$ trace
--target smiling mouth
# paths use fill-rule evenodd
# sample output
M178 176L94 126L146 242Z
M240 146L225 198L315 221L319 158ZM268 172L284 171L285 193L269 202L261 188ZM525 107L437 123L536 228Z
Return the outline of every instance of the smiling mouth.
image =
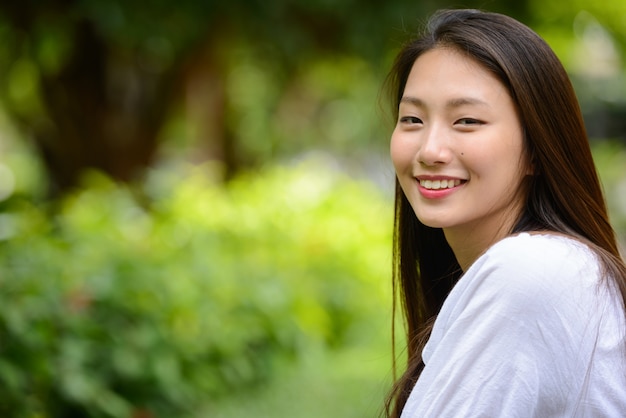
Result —
M462 181L458 179L451 179L447 180L445 179L443 180L419 180L420 186L426 189L433 190L449 189L460 185Z

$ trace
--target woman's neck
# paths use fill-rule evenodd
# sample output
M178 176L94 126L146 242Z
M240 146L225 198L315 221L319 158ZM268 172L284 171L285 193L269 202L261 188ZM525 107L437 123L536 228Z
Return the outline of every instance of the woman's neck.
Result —
M508 211L500 216L496 216L481 220L467 225L457 226L450 228L444 228L444 234L447 241L455 255L457 261L464 272L486 251L493 245L505 237L509 236L518 218L519 211Z

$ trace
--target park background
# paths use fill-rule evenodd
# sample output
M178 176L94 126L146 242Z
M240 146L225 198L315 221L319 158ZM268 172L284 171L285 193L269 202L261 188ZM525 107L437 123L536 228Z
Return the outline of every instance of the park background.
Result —
M614 223L624 243L626 234L626 3L621 0L442 1L438 0L243 0L221 1L24 0L0 2L0 416L23 418L68 417L216 417L377 417L392 378L390 277L393 171L386 151L393 124L381 87L395 53L434 10L444 7L476 7L510 14L537 30L556 51L573 79L581 103ZM403 360L401 340L397 354Z

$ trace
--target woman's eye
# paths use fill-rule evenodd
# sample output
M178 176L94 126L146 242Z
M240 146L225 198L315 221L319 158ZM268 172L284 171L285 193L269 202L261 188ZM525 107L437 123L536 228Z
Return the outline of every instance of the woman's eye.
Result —
M400 117L400 122L406 124L421 124L422 122L422 120L417 117L411 116Z
M482 121L472 118L462 118L458 120L454 123L456 124L464 126L476 126L481 125L484 123Z

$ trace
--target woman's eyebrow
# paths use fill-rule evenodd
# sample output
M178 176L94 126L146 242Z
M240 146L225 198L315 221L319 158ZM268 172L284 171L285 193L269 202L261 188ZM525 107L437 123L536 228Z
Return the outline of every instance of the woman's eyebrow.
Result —
M461 97L448 100L445 105L446 108L457 108L463 106L469 105L490 106L486 101L473 97ZM424 101L419 98L411 96L403 96L400 101L402 103L408 103L413 105L417 107L427 107Z
M472 97L461 97L459 98L452 99L446 102L446 108L457 108L463 106L469 105L490 106L486 101L476 98Z
M406 103L414 105L417 107L425 107L425 106L424 102L420 99L415 97L409 96L403 96L400 101L400 103Z

